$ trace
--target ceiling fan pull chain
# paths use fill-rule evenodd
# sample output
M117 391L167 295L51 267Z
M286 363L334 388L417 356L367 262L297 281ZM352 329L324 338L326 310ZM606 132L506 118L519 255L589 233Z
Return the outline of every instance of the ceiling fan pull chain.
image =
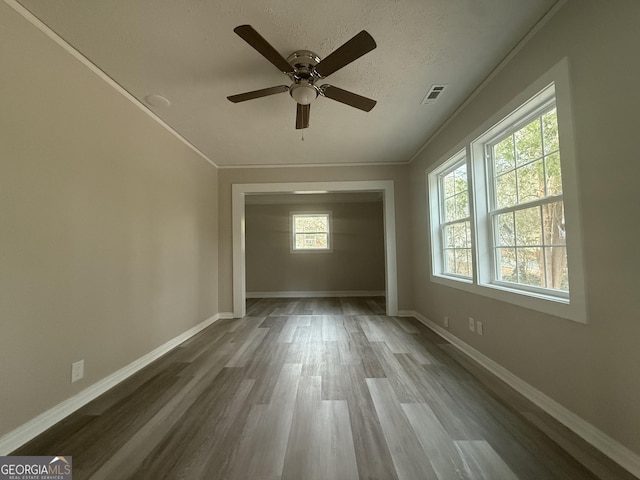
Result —
M304 141L304 129L301 129L301 135L302 135L301 137L301 141Z

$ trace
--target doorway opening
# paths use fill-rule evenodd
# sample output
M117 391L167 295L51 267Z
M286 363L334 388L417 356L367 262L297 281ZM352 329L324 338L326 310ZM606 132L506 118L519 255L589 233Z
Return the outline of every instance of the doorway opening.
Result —
M234 318L243 318L246 313L246 224L245 209L246 197L252 195L277 194L290 194L301 195L346 192L378 192L382 195L383 209L385 264L385 282L386 314L390 316L396 316L398 312L395 210L394 183L390 181L383 181L312 182L247 184L233 184L232 190L233 280L233 292Z

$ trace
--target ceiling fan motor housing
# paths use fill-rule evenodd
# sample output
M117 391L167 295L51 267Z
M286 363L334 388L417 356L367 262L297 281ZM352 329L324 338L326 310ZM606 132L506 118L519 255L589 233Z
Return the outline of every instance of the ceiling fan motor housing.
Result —
M306 50L300 50L292 53L286 60L294 67L295 71L289 74L294 83L291 86L289 90L290 95L299 105L309 105L320 93L318 88L313 84L318 77L315 73L314 67L321 61L320 57L313 52Z
M319 56L313 52L306 50L300 50L292 53L287 59L288 63L294 66L295 72L290 75L294 76L298 75L303 76L313 76L313 69L321 60Z

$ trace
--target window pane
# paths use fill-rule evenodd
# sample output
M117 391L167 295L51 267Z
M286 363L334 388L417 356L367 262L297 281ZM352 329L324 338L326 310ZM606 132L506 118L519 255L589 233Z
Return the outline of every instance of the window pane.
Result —
M545 247L545 263L547 278L547 287L559 290L568 291L569 289L569 285L567 259L566 247Z
M516 254L514 248L496 248L497 278L500 280L511 282L517 282L517 271Z
M442 178L444 194L443 201L443 205L444 221L447 222L458 219L467 217L469 213L468 184L466 168L466 164L462 164L454 170L450 172Z
M467 229L465 223L459 223L461 224L456 224L454 229L455 233L455 246L458 248L468 248L467 240L468 236L467 235Z
M470 248L470 241L471 237L470 224L468 221L447 225L444 228L444 242L445 248Z
M328 244L327 240L328 238L327 234L316 234L315 237L315 244L316 248L327 248Z
M444 273L453 274L451 273L456 273L455 270L455 264L456 266L455 257L455 250L449 249L448 249L444 251L445 260Z
M543 139L544 145L544 153L547 154L557 151L559 148L559 138L557 120L556 109L554 108L542 116Z
M512 206L517 203L516 174L514 170L496 178L496 198L495 200L497 208L502 208Z
M323 216L316 215L312 216L295 216L295 232L324 232L328 231L328 216Z
M460 275L471 276L471 257L469 249L455 249L456 269L456 273Z
M460 275L464 276L471 277L473 272L471 248L471 226L469 221L465 221L443 226L444 257L444 269L443 273Z
M514 142L512 134L494 146L493 151L493 155L495 170L496 174L504 173L515 168Z
M467 192L463 192L445 200L444 209L444 216L446 222L468 217L469 215L469 209L468 196Z
M556 152L545 158L546 182L547 196L559 195L563 193L562 186L562 182L560 158L559 153Z
M450 174L443 177L444 198L452 197L455 193L455 179L453 175Z
M494 146L492 151L493 173L495 181L495 197L493 201L494 208L506 208L525 203L542 199L548 196L562 195L562 184L560 162L557 137L558 136L555 109L530 122L511 136L504 139ZM511 147L515 148L515 162L512 158Z
M444 227L443 231L444 235L443 234L444 247L447 248L453 248L455 245L455 233L454 229L455 225L448 225Z
M456 187L455 192L458 193L465 192L467 189L467 171L466 164L461 164L453 173L455 177L455 185Z
M456 196L456 202L457 208L458 218L464 218L469 216L469 209L468 194L466 190Z
M521 167L517 169L518 189L518 204L521 204L539 199L545 197L545 192L544 161L541 159L539 160Z
M530 248L518 248L516 251L517 259L518 283L541 287L545 287L544 264L544 260L542 248L538 247L532 247Z
M496 248L496 279L526 285L568 291L568 273L566 256L563 202L559 201L500 214L494 217L494 240ZM508 248L515 244L516 248Z
M499 246L515 246L515 237L514 212L508 212L497 216L495 228L496 230L495 234L496 244Z
M542 148L541 125L540 118L537 118L514 134L517 164L520 165L530 162L542 156Z
M445 256L445 268L444 273L464 276L468 277L472 277L472 258L470 249L460 248L454 248L444 250Z
M541 206L542 219L544 230L544 245L550 246L555 245L566 245L566 235L564 221L564 207L563 202L554 202Z
M328 245L327 240L327 234L310 234L305 233L301 234L296 234L296 248L303 249L326 249Z
M451 197L444 200L444 221L447 222L454 220L458 218L457 210L456 197Z
M540 207L535 207L526 209L515 211L516 243L517 246L534 246L542 245L542 225Z

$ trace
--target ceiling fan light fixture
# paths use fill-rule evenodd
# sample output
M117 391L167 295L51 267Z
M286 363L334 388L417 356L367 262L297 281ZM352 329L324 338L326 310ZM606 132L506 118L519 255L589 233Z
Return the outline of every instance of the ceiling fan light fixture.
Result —
M312 52L307 50L298 50L294 52L285 60L272 45L267 42L251 25L240 25L233 30L238 35L267 60L289 77L293 83L291 86L283 85L252 91L226 97L230 102L237 103L255 99L289 91L290 95L296 102L296 130L309 128L310 105L319 95L367 112L375 106L375 101L352 92L328 85L316 86L316 81L325 78L376 48L376 43L369 33L363 30L334 51L326 58L322 59Z
M298 83L291 86L289 90L291 96L298 104L303 105L309 105L318 95L318 91L316 87L308 83Z

